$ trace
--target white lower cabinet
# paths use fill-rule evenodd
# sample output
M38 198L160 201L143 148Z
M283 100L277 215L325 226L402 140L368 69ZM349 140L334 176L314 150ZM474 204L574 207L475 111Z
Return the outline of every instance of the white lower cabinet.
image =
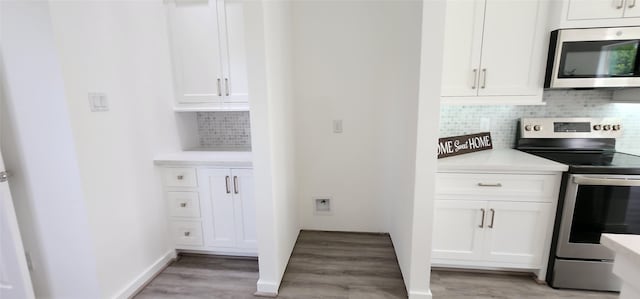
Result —
M513 202L494 201L496 202L489 202L484 235L484 256L487 261L511 264L534 268L540 267L542 262L542 255L545 244L546 233L551 224L551 203Z
M202 193L207 199L207 204L212 216L204 221L207 227L205 240L208 246L215 247L253 249L257 248L255 201L254 202L252 169L202 169L198 172L202 185L208 186Z
M165 192L168 205L170 228L176 249L209 252L219 254L231 254L252 255L257 253L256 218L253 186L254 182L251 169L240 168L180 167L164 167ZM193 178L193 182L189 184L175 184L170 178L179 176L189 172L189 178Z
M483 255L483 230L480 226L482 214L482 210L486 208L486 202L478 201L452 200L435 200L435 207L433 242L433 259L440 259L465 260L480 260Z
M432 260L433 266L465 268L492 269L523 269L538 270L540 277L544 275L552 233L553 219L559 187L560 174L506 174L438 173L440 184L458 179L462 182L468 183L475 178L475 183L470 185L477 186L476 193L471 193L464 183L458 188L440 186L435 203ZM514 193L517 188L510 188L513 182L526 181L536 182L529 185L521 184L520 196Z

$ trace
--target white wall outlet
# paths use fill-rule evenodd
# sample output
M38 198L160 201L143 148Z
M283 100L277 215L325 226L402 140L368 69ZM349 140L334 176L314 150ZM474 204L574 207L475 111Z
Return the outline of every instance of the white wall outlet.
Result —
M328 196L316 196L318 197L313 197L313 200L314 214L319 215L331 215L332 213L331 201L332 198Z
M106 93L103 93L93 92L88 94L88 97L91 111L94 112L101 112L108 111L109 109L109 105Z
M490 132L491 128L491 120L490 118L482 117L480 121L480 128L482 132Z
M333 120L333 133L342 133L343 131L343 121L341 120Z

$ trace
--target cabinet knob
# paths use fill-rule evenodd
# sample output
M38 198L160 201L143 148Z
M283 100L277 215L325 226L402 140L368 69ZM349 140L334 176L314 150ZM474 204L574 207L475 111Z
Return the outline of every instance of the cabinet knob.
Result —
M184 179L184 175L178 175L177 178L177 180L183 180Z
M180 207L184 208L185 207L187 206L187 203L180 203Z
M186 231L188 232L184 232L184 236L188 237L189 235L190 237L190 232Z

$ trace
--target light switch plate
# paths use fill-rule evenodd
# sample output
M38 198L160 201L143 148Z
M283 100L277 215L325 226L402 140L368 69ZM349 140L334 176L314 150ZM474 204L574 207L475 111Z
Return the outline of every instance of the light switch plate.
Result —
M109 105L106 93L103 93L93 92L88 94L88 97L91 111L94 112L100 112L109 111Z

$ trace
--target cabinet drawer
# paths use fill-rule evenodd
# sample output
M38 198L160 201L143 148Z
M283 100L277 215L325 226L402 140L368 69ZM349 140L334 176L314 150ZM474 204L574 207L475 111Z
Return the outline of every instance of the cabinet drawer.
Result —
M197 181L196 172L195 168L163 168L164 182L165 186L170 187L197 187Z
M199 194L196 192L168 192L167 196L169 203L169 210L170 216L175 217L181 217L200 218L200 211Z
M203 246L203 237L201 223L200 221L172 221L171 226L174 242L178 245Z
M437 173L437 179L436 194L443 195L508 196L513 200L517 200L523 197L544 199L555 199L557 196L558 177L553 175L532 175L510 174L492 174L470 173Z

